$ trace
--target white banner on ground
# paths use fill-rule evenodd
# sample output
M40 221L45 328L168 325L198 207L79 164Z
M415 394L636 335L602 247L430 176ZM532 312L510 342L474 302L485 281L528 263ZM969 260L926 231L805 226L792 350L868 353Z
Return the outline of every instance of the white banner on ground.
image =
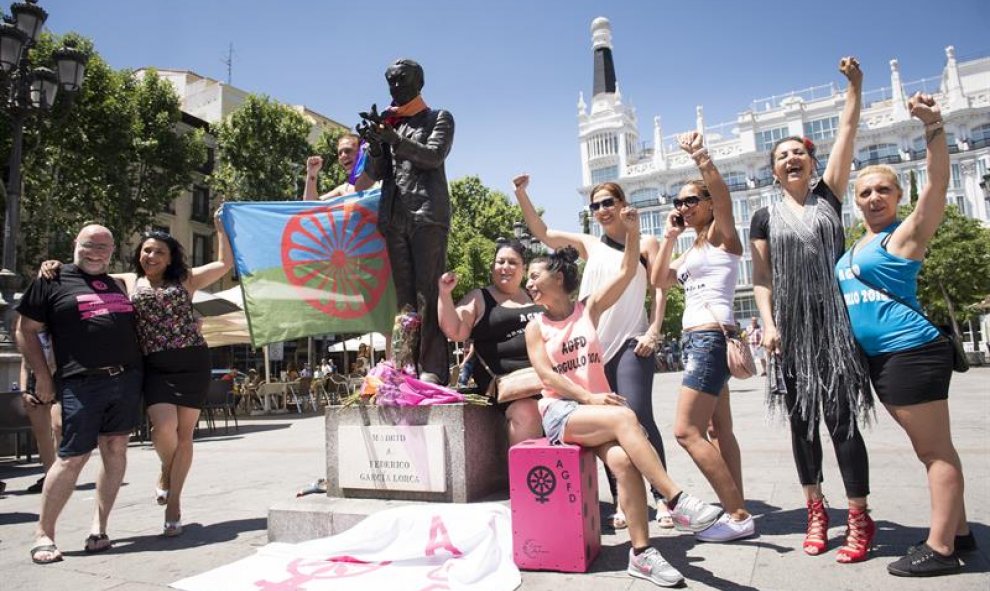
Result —
M170 587L186 591L244 590L249 591L298 591L343 590L368 591L378 589L428 591L509 591L521 585L521 576L513 561L511 518L509 509L499 503L478 504L429 504L404 506L375 513L349 530L336 536L296 544L270 543L251 557L174 583Z

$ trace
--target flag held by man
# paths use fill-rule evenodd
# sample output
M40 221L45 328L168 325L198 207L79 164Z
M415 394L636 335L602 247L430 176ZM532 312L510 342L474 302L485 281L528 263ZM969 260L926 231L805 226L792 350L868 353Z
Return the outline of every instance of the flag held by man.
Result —
M253 346L327 333L390 332L397 306L385 242L377 227L380 191L376 189L324 202L302 201L278 202L230 202L223 205L223 220L234 250L235 262L244 292L245 307Z

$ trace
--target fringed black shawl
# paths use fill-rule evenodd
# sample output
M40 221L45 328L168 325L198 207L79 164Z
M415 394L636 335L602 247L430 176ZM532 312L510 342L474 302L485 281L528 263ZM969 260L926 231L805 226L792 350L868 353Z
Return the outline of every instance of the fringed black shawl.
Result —
M775 322L779 333L783 373L796 382L796 404L793 411L809 423L808 440L812 438L822 407L827 412L833 411L840 405L848 405L850 421L869 421L873 406L867 375L860 352L853 338L843 299L834 275L834 265L842 253L842 243L835 238L842 235L842 226L838 213L815 192L809 193L801 218L784 201L771 205L769 211L769 241L772 272L772 292ZM772 411L782 409L782 397L771 394L771 380L767 380L767 399Z

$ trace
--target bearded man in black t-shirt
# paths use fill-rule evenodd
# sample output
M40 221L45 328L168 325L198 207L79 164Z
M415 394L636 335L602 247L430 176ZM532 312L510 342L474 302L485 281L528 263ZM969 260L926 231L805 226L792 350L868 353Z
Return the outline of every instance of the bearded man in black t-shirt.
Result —
M114 248L114 237L106 227L91 224L81 230L75 241L74 264L64 265L57 279L37 279L26 290L17 309L21 316L17 334L18 347L37 376L35 395L43 403L50 403L57 397L62 403L63 439L58 451L58 457L46 476L35 544L31 551L32 560L40 565L63 560L54 541L55 525L59 514L73 491L81 470L95 447L100 447L102 463L96 486L98 499L94 529L86 540L85 549L88 553L101 552L112 547L106 531L108 517L124 476L129 435L139 420L142 376L141 356L136 337L133 308L123 287L107 273ZM53 377L45 360L37 334L47 327L53 343L57 369Z

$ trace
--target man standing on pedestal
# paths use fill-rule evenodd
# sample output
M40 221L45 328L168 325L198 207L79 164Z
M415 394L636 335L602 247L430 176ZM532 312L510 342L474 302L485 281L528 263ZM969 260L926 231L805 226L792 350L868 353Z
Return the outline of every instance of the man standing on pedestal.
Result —
M445 270L447 241L450 221L450 201L444 163L453 142L454 122L449 111L428 109L420 94L424 84L423 68L414 61L402 58L387 68L385 75L393 102L380 116L373 105L371 112L360 114L365 121L358 126L358 131L369 145L369 159L365 171L368 180L382 180L379 226L386 240L400 309L408 305L418 311L422 318L418 354L420 377L425 381L447 384L449 379L447 340L439 328L437 312L438 280ZM357 190L363 190L362 181L358 182Z

